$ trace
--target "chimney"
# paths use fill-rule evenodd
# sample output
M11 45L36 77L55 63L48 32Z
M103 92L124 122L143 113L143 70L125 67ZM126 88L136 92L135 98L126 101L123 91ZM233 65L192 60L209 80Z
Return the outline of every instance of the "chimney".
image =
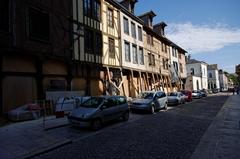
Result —
M164 22L160 22L160 23L154 25L153 27L154 33L155 31L158 35L162 36L165 36L165 27L168 25Z
M139 0L124 0L119 3L122 4L124 7L125 8L130 12L134 14L135 3L139 2L137 1Z
M156 15L153 11L148 11L150 12L144 13L144 14L139 16L139 18L143 20L145 25L151 28L153 28L153 24L152 26L153 22L153 17L157 16Z

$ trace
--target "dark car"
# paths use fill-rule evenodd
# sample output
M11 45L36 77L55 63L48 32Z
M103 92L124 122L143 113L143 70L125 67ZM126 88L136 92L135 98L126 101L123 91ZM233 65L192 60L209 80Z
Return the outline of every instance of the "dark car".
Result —
M192 101L192 92L189 90L182 90L181 93L183 93L185 96L185 101L189 102Z
M218 89L214 88L213 90L212 88L212 93L218 93L220 91Z
M196 99L200 99L202 96L200 92L201 91L193 90L192 93L192 98Z
M167 109L167 97L165 93L161 91L142 91L137 98L133 99L130 105L130 108L132 111L137 110L144 110L154 113L156 109L157 110L162 108Z
M207 91L205 90L201 90L199 91L202 97L207 97Z
M101 128L103 123L112 120L116 119L121 118L125 121L127 121L129 117L129 107L127 103L126 97L122 96L101 96L97 97L92 97L84 102L79 107L75 109L69 114L68 119L70 123L74 126L78 126L82 127L91 126L93 130L97 130Z

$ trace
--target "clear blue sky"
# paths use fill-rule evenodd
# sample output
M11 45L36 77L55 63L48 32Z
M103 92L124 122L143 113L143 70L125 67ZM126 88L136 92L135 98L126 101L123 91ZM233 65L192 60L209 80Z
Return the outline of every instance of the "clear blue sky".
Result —
M189 52L193 58L204 61L210 64L218 64L220 68L231 73L235 71L235 65L240 63L240 0L166 0L140 0L136 3L135 10L135 14L139 15L148 11L153 10L157 15L154 19L154 24L163 21L169 25L166 28L166 33L167 37L178 44Z

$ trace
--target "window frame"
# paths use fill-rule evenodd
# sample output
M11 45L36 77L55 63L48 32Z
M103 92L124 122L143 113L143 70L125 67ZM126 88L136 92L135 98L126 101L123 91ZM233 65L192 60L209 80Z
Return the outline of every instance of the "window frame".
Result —
M27 29L27 34L30 39L35 40L46 42L50 42L50 36L51 32L50 27L50 16L49 12L44 10L40 9L30 6L29 5L28 9L26 29ZM41 23L41 29L39 26L40 24L38 23ZM43 31L39 32L40 30L45 30ZM43 19L47 18L46 21ZM36 23L37 21L37 24L33 24ZM41 15L43 17L40 17ZM34 29L38 28L37 29L37 30ZM37 17L38 15L39 17ZM41 22L40 20L41 18Z
M114 10L113 9L108 7L107 14L107 23L109 27L114 28ZM110 13L111 13L111 14L110 15Z
M132 37L136 39L137 38L136 33L136 24L133 22L131 22L131 33Z
M144 65L144 54L143 47L139 47L139 60L139 64ZM140 51L141 49L142 51L141 53Z
M137 49L137 45L133 44L132 45L132 50L133 58L133 62L134 64L138 64L138 60ZM135 48L135 53L134 51Z
M143 41L142 32L142 27L140 26L138 26L138 39L139 41Z
M124 29L124 33L128 35L129 35L129 19L125 17L123 17L123 23L124 27L123 25Z
M131 62L131 57L130 44L128 41L124 41L124 49L125 57L125 61L130 62ZM126 46L128 46L128 52L126 52ZM128 60L127 58L128 56ZM127 56L126 57L126 55L127 55Z
M113 38L109 37L108 36L108 40L109 54L109 58L115 58L115 40Z

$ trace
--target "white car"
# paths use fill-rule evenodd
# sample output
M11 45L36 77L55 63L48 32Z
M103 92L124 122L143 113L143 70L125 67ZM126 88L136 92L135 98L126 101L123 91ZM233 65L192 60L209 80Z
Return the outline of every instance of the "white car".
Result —
M154 110L163 109L167 109L167 97L165 93L166 92L158 91L144 91L140 93L139 96L131 101L130 108L132 111L139 110L145 110L150 112L153 113L156 111Z
M171 105L175 105L184 104L185 102L185 95L183 93L179 92L173 92L169 94L168 97L168 104Z

